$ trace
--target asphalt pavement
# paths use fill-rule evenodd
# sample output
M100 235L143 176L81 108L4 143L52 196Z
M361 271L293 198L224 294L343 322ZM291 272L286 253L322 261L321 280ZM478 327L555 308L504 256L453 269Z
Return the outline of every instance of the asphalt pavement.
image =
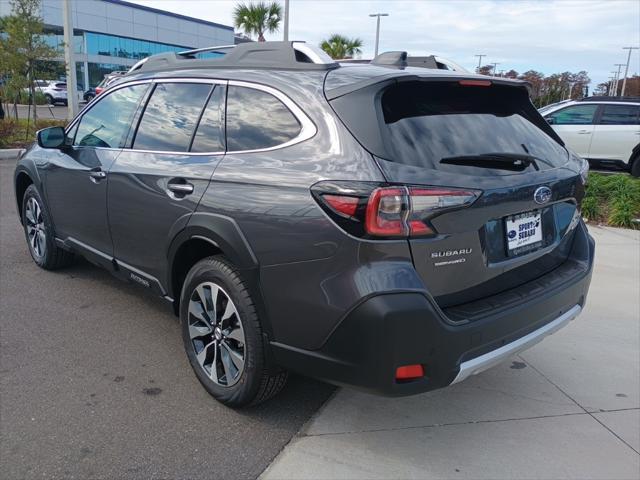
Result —
M12 182L15 161L0 161L0 477L7 479L38 478L145 478L236 479L257 477L334 390L330 386L308 379L293 376L284 391L270 402L257 407L234 411L216 402L198 383L184 354L178 322L166 304L136 286L120 282L106 272L79 259L72 267L54 273L41 270L31 261L17 217Z

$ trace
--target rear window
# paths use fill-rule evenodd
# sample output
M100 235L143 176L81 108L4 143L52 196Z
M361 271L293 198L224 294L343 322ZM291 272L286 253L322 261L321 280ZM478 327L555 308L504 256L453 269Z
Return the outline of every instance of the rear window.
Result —
M600 124L605 125L636 125L640 124L640 106L636 105L604 105L602 115L600 120Z
M448 165L441 163L443 159L492 154L512 154L532 156L541 159L536 165L542 170L565 164L567 157L566 150L539 126L545 122L531 105L525 92L518 88L497 85L487 86L467 86L454 82L402 82L387 88L379 99L382 116L382 137L391 160L405 164L435 169L455 170L460 168L478 170L477 166Z

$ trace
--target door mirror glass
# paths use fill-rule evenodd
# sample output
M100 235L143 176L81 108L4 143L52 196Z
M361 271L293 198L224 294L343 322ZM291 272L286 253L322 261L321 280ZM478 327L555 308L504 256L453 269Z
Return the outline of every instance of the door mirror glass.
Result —
M63 127L51 127L37 131L37 142L40 147L45 148L59 148L65 145L65 133Z

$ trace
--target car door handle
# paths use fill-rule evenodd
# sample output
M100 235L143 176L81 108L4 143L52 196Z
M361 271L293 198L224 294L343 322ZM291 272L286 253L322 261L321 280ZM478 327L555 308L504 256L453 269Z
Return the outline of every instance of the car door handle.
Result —
M185 195L193 193L194 189L194 185L187 183L174 183L170 182L167 186L169 190L177 194Z
M576 133L581 134L589 134L592 132L588 130L581 130Z
M91 180L95 183L106 178L107 177L107 173L98 168L89 171L89 176Z

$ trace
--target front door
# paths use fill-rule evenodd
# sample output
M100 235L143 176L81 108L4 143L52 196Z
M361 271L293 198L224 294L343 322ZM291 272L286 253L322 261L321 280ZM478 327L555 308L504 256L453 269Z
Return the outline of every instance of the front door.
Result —
M125 148L111 168L109 179L108 212L115 257L125 276L162 294L166 292L167 254L173 237L184 228L209 184L213 172L224 155L224 124L225 82L220 83L172 80L156 83L131 141L131 148Z
M107 190L109 169L120 153L131 125L131 121L149 85L137 85L116 90L106 95L88 109L71 127L67 132L71 146L62 149L45 168L45 193L49 209L52 215L57 237L74 248L80 249L89 257L102 263L109 263L113 252L107 217Z
M570 148L583 158L589 158L589 152L594 130L594 120L595 114L598 108L598 104L586 104L582 105L574 105L563 108L544 116L551 124L553 128L566 144Z

